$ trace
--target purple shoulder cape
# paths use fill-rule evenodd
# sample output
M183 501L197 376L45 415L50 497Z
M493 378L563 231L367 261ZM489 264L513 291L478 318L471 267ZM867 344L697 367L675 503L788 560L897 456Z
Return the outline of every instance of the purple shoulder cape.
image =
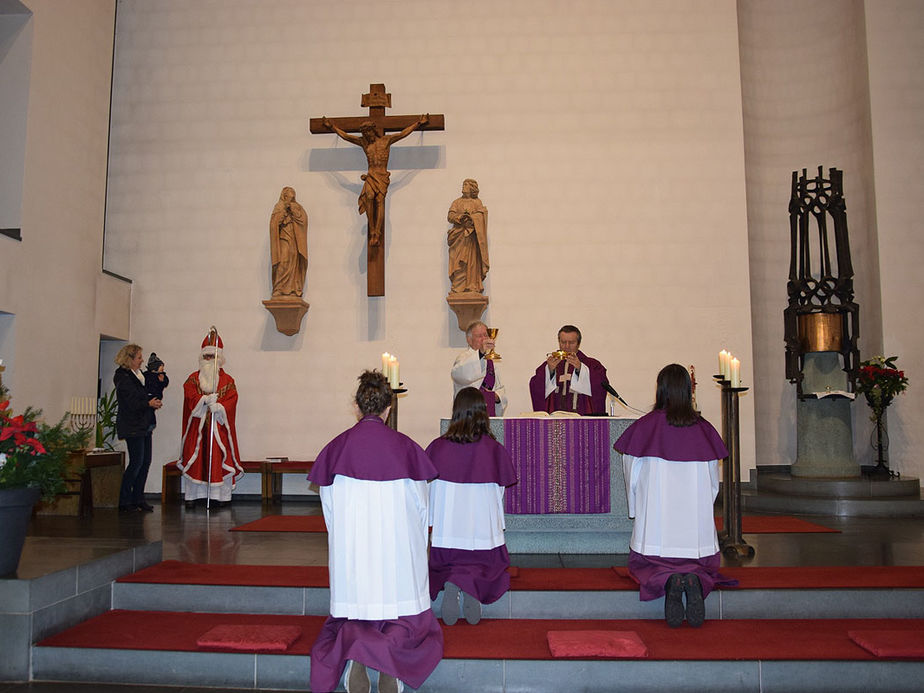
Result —
M486 435L474 443L458 443L442 438L438 438L431 442L426 451L439 473L440 480L457 483L494 483L504 487L511 486L517 482L517 475L509 453L499 442Z
M656 457L673 461L706 461L726 458L729 453L718 433L710 423L703 419L688 427L676 427L668 424L664 410L655 410L637 420L620 437L613 446L618 452L636 457Z
M437 476L436 469L422 448L409 437L390 428L378 416L367 416L326 445L319 454L308 476L308 480L323 487L332 484L334 476L340 475L356 479L375 481L390 481L399 479L430 480Z

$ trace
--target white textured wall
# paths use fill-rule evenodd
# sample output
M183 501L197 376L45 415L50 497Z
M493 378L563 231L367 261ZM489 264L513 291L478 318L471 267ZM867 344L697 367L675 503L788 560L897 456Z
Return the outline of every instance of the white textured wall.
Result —
M924 5L916 0L867 2L866 15L876 195L876 210L881 268L883 341L885 355L899 355L898 363L911 380L908 391L896 400L888 412L889 433L891 438L891 466L905 475L924 476L924 461L920 454L924 438L919 419L924 403L924 326L917 316L924 301L924 275L921 270L921 260L924 255L924 219L920 203L924 196L924 138L922 134L922 115L924 109Z
M0 237L0 310L14 315L6 320L14 337L15 367L3 377L12 386L15 408L31 405L44 409L48 418L56 419L64 413L72 396L96 395L98 346L97 319L97 285L101 267L114 0L83 0L63 3L50 0L22 0L33 14L25 30L32 34L28 103L28 122L24 153L22 205L22 243ZM127 292L120 301L103 292L109 323L113 312L127 316L129 308Z
M790 257L789 203L792 171L805 169L813 177L819 165L844 170L844 186L856 301L860 307L860 352L863 359L879 352L882 341L878 287L879 275L877 252L868 87L862 0L821 0L817 2L738 0L746 164L751 298L756 392L755 398L758 465L789 465L796 460L795 386L786 381L783 313L788 301L786 286ZM869 464L867 410L861 402L854 409L854 441L859 463Z
M438 434L438 418L450 408L449 366L464 340L446 303L446 213L465 177L476 177L488 209L491 259L487 321L501 329L498 344L513 414L528 409L527 377L553 347L558 326L569 321L583 328L585 350L608 365L611 381L631 404L649 407L658 368L671 361L696 365L701 381L699 400L707 416L718 424L719 396L710 380L721 347L743 356L745 381L752 382L747 227L736 11L734 2L541 1L487 2L326 3L279 0L123 2L118 9L106 257L106 268L134 279L132 337L164 358L173 380L155 437L155 466L147 488L159 487L158 465L179 452L181 381L195 367L199 341L213 322L224 336L228 367L240 387L239 436L244 457L310 457L351 422L349 402L360 369L378 366L383 350L398 354L410 393L400 404L400 428L423 444ZM423 168L392 169L387 235L386 298L366 298L363 254L365 220L356 214L359 170L322 171L320 160L330 156L355 170L359 151L329 135L308 135L308 117L360 115L359 99L371 82L385 82L397 114L444 113L447 131L413 135L396 147L438 148L435 163ZM292 185L309 214L309 311L298 337L279 335L260 301L269 297L268 216L282 186ZM742 400L744 468L754 467L753 397Z

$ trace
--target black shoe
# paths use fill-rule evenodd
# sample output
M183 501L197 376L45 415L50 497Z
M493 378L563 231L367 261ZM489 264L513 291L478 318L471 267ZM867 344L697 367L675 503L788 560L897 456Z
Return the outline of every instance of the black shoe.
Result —
M126 505L124 506L119 506L118 510L121 513L132 513L141 512L141 510L138 506L132 505Z
M683 588L686 598L686 619L691 627L697 628L703 625L705 618L705 611L704 600L701 583L697 575L692 573L688 573L683 576Z
M141 511L146 512L153 512L154 508L153 506L145 502L140 502L142 503L137 504L137 508Z
M684 583L682 574L672 574L666 583L665 588L665 600L664 609L666 622L672 628L676 628L682 625L684 618L684 607L683 603Z
M186 510L191 510L195 509L196 505L195 501L193 500L185 500L184 505Z

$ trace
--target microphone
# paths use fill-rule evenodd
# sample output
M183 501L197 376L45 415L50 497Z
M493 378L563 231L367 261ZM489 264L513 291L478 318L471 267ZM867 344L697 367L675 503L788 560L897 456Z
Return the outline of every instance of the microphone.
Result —
M628 408L630 408L626 402L619 394L610 384L607 380L602 380L601 385L606 392L611 395L615 398L621 403Z

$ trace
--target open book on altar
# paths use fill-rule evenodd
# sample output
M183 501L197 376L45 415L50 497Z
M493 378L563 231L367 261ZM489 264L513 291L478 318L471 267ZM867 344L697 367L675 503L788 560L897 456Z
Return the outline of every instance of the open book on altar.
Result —
M826 389L825 391L810 393L804 393L804 396L809 398L814 397L820 399L830 397L841 397L852 400L856 399L856 394L847 391Z
M581 418L581 415L575 412L557 411L550 413L542 411L535 411L531 412L523 412L518 415L518 418Z

